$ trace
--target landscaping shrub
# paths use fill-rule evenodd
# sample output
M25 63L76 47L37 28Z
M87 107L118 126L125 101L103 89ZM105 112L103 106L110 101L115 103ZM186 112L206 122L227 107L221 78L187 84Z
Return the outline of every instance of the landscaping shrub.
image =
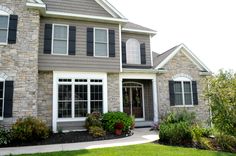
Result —
M186 122L180 122L176 123L162 123L160 126L160 133L159 131L160 140L161 142L173 145L184 145L191 144L192 142L192 135L190 125Z
M165 123L173 123L186 122L190 124L194 124L196 121L196 116L194 112L189 112L186 110L182 110L180 111L172 112L165 117L164 120Z
M165 144L180 145L184 145L191 144L193 139L192 131L191 130L191 126L196 122L195 119L195 113L191 113L185 110L182 111L174 112L173 112L167 115L163 120L160 125L160 133L159 131L160 138L160 142L167 143Z
M91 126L89 129L89 134L90 134L94 137L102 137L106 135L106 133L103 129L103 128L95 126Z
M49 130L45 123L43 121L33 117L28 117L24 119L18 119L16 123L12 126L12 131L13 139L17 141L26 142L34 140L40 140L48 138L49 134Z
M217 143L220 148L224 151L232 152L236 152L236 137L229 135L220 134L216 136Z
M102 128L101 115L101 113L99 112L94 112L92 113L87 115L86 121L85 122L85 126L87 130L89 130L91 126L92 127L98 127Z
M11 142L12 138L11 132L8 130L1 128L0 129L0 145L5 145Z
M111 112L104 114L102 120L103 126L105 130L110 132L114 132L115 128L115 124L118 122L122 122L124 125L123 129L121 130L123 131L127 131L132 127L133 123L132 117L128 116L126 113L120 112Z

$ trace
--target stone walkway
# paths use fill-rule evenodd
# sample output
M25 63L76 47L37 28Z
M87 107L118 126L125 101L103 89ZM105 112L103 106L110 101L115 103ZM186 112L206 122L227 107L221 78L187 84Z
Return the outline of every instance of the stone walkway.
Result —
M75 150L88 149L101 148L110 147L123 146L140 144L147 143L155 141L159 138L156 132L152 131L149 131L149 128L142 128L138 129L134 129L134 135L130 137L112 140L88 142L75 143L67 144L46 145L38 146L16 147L12 148L0 148L0 156L14 154L12 155L24 154L43 153L49 152L66 151L71 151Z

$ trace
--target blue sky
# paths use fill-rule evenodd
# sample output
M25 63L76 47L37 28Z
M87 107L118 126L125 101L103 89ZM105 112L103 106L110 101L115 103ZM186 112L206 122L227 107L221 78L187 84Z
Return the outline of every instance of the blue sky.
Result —
M131 21L136 23L153 29L157 31L157 35L152 40L152 50L161 53L176 45L183 43L194 53L214 72L216 72L220 69L231 69L236 71L236 1L234 0L107 0L112 4Z

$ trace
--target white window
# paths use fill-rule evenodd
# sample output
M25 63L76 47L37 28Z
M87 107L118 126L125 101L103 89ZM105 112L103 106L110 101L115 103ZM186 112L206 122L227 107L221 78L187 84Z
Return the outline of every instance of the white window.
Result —
M4 108L4 85L5 87L4 81L0 81L0 120L4 119L3 118Z
M108 48L109 50L108 43L108 29L100 28L94 28L94 56L97 57L108 57Z
M68 45L69 41L68 43L69 38L68 40L69 34L69 27L68 25L64 25L54 24L53 27L53 34L52 38L53 40L52 45L53 43L52 47L53 51L52 49L53 54L63 55L67 55L68 53Z
M129 39L126 44L126 50L127 64L141 64L141 59L140 48L140 44L138 40L134 39Z
M6 13L0 10L0 44L7 44L8 36L9 20L9 15Z
M192 85L192 81L190 79L186 78L178 78L174 80L174 87L175 101L175 105L178 106L192 106L193 104L193 96Z
M58 118L61 119L65 119L70 118L68 119L84 118L86 117L88 113L96 112L97 111L103 113L103 80L99 79L59 79L58 82Z

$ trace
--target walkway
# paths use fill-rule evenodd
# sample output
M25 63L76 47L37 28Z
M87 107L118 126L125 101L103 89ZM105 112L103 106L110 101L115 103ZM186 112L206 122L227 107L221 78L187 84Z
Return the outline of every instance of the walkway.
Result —
M0 148L0 156L5 155L14 154L12 155L24 154L43 153L49 152L66 151L71 151L75 150L88 149L101 148L110 147L123 146L141 144L155 141L159 138L158 137L157 133L153 131L149 131L149 128L142 128L138 129L134 129L134 135L130 137L112 140L98 141L90 142L86 142L67 144L45 145L41 146L30 146L24 147L4 148Z

